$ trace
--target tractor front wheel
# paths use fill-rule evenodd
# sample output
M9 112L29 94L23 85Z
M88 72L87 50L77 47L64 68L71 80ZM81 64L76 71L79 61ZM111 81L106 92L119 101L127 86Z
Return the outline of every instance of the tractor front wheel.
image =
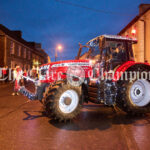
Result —
M50 116L56 119L63 120L70 120L74 118L80 113L80 109L82 104L81 91L81 87L74 87L69 84L60 84L53 86L47 90L46 97L44 102L46 113Z

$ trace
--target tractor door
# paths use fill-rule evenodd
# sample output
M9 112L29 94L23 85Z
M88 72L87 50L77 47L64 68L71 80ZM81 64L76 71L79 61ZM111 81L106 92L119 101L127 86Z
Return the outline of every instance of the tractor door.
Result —
M110 41L106 41L105 48L103 49L102 58L102 62L105 63L104 68L105 71L113 70L117 67L130 60L129 53L128 43L124 41L120 41L108 40Z

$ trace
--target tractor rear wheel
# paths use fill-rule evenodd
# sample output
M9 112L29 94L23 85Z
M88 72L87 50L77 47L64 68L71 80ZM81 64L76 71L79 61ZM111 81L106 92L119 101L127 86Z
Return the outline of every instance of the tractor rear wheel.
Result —
M131 82L129 81L121 81L119 84L118 92L117 97L117 104L121 109L129 114L141 114L145 113L150 112L150 83L149 81L145 79L139 78L140 79L135 79L135 80Z
M61 121L66 120L70 120L76 117L80 112L81 107L82 103L81 92L81 87L75 87L68 84L63 83L59 84L56 83L54 86L50 87L46 90L44 103L46 114L51 117L57 119Z

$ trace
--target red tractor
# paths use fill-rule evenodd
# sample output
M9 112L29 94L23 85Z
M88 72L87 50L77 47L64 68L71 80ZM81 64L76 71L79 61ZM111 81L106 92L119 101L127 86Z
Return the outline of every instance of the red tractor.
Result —
M36 86L36 91L34 94L30 92L24 87L20 87L20 92L27 96L30 100L36 99L41 101L44 105L45 110L47 115L55 118L61 120L68 120L72 119L78 115L82 106L84 102L90 102L98 104L103 104L109 106L116 106L128 113L143 113L150 112L150 80L149 75L150 65L146 63L135 62L132 47L137 41L134 39L113 35L103 35L93 39L88 42L86 46L82 46L80 43L80 48L77 56L75 60L62 61L49 63L40 67L40 75L39 80L35 81L27 77L23 77L34 82ZM84 52L85 48L87 50Z

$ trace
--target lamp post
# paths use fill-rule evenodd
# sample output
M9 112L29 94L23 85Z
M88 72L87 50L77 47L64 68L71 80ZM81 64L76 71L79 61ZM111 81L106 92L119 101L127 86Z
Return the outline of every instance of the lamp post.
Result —
M60 45L58 45L55 50L55 62L56 62L58 55L57 54L57 50L60 51L62 50L62 46Z

